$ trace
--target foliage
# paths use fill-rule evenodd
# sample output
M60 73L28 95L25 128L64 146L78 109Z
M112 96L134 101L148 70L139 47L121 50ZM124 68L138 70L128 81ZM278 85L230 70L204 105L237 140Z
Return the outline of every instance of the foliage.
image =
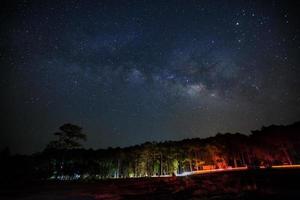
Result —
M57 132L53 134L58 137L58 139L54 141L52 141L48 144L47 149L71 149L78 148L82 146L79 141L81 140L85 141L86 139L86 135L82 133L82 128L76 125L70 124L68 124L70 123L62 125L59 129L60 129L60 132Z
M10 156L7 149L0 154L3 171L9 174L17 174L21 177L28 177L40 179L47 179L51 178L58 179L83 179L87 180L94 179L117 178L156 176L178 174L191 171L215 168L221 168L247 166L257 166L262 165L267 166L283 164L300 164L300 122L285 126L276 126L264 127L260 130L252 131L251 135L225 133L204 139L196 138L179 141L153 142L147 142L143 144L124 148L113 148L93 150L80 149L80 140L85 140L86 136L81 133L82 128L74 125L66 124L60 127L60 132L55 134L59 138L53 143L45 151L31 156Z

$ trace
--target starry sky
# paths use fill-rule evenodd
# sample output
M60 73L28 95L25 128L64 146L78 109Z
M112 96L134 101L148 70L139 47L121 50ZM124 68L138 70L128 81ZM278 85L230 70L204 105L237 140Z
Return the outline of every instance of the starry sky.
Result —
M179 140L187 138L212 136L219 132L240 132L249 134L251 130L272 124L288 124L300 119L300 78L299 54L300 50L299 1L293 1L166 1L112 1L79 1L73 0L25 1L1 1L0 56L1 121L0 148L8 146L14 153L31 153L43 150L47 143L54 138L53 134L61 124L69 122L82 126L89 137L84 147L91 148L123 147L149 141Z

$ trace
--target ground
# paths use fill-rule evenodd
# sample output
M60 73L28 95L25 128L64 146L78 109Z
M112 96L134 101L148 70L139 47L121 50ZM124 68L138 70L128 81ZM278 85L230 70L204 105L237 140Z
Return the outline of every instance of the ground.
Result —
M24 200L95 200L99 199L107 200L130 199L140 199L144 200L151 199L187 199L220 200L239 199L243 200L258 199L300 199L300 169L261 169L259 170L233 171L231 172L221 172L209 174L202 174L183 177L140 178L122 179L105 180L94 182L47 182L26 184L8 185L4 185L0 190L0 199L5 200L13 199Z

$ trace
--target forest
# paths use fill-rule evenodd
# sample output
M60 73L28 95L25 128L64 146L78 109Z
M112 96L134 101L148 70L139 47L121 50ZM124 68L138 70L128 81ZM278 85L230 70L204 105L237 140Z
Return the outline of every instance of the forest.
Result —
M82 148L81 142L86 139L86 135L82 132L82 128L76 125L70 124L65 124L60 127L60 132L55 133L57 140L51 141L43 151L30 155L10 155L8 148L1 151L0 160L0 180L7 182L13 180L93 180L113 178L151 177L156 176L175 176L194 171L216 169L224 169L240 167L247 167L251 169L262 167L270 168L275 165L283 165L300 164L300 121L289 125L272 125L267 127L263 127L259 130L252 131L250 135L238 133L219 133L213 137L203 139L199 138L185 139L180 141L148 142L138 145L122 148L112 148L95 150Z

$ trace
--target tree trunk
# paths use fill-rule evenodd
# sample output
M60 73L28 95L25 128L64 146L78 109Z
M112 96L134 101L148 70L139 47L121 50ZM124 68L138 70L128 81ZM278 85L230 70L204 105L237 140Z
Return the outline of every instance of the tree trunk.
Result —
M290 166L291 164L292 166L292 161L288 152L286 148L284 147L282 148L286 158Z
M245 165L244 153L242 151L240 154L241 160L243 165Z
M247 149L246 152L248 163L249 164L251 164L252 160L251 162L251 159L249 152L249 149Z
M162 174L162 154L160 154L160 177Z
M236 156L233 157L234 161L234 167L236 168L237 167L237 163Z

